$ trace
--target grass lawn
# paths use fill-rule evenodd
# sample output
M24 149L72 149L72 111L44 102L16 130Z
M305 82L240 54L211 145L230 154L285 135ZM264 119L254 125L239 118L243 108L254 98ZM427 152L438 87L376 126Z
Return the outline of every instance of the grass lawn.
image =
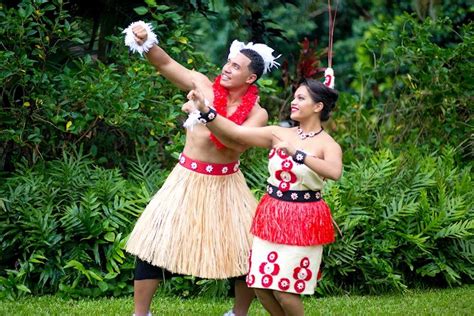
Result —
M403 294L398 294L375 296L350 296L319 298L304 298L306 315L421 315L474 315L474 285L458 288L442 290L408 291ZM23 298L16 301L0 301L0 315L132 315L133 301L131 297L121 298L89 300L68 300L53 296ZM153 303L152 310L155 315L221 315L231 307L233 300L213 300L201 298L193 299L182 299L170 297L156 297ZM259 303L254 300L249 315L267 315Z

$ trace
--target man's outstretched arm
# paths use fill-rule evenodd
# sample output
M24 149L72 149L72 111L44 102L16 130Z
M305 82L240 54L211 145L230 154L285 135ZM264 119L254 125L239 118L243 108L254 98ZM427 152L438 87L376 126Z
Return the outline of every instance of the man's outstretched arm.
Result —
M193 80L200 82L205 82L211 84L208 78L204 75L198 72L186 68L177 62L166 53L162 48L157 45L152 46L146 55L151 64L156 68L158 72L173 83L179 88L186 91L190 91L193 87L192 84ZM141 26L134 26L133 31L136 41L140 46L146 41L148 35L146 29Z

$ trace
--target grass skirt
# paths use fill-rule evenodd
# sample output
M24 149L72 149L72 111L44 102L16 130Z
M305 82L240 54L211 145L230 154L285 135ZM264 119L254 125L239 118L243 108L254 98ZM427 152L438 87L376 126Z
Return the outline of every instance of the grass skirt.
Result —
M220 279L244 275L248 272L248 258L251 242L250 227L257 204L240 171L229 175L215 176L195 172L177 164L164 184L149 203L137 222L126 245L126 251L153 265L167 269L171 272L211 279Z

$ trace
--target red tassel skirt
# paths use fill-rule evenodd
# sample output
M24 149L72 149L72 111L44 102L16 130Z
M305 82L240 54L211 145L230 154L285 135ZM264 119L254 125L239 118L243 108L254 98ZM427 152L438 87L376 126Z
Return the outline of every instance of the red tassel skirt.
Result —
M278 244L304 246L322 245L334 242L335 238L334 228L331 213L329 208L323 199L313 202L298 202L286 201L278 199L265 194L258 205L251 229L251 233L255 236L267 241Z

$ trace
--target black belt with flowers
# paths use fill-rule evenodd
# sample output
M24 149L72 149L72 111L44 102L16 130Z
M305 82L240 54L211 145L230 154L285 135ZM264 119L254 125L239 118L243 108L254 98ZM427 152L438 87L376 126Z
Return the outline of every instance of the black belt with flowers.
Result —
M310 191L312 190L296 191L292 190L282 191L277 187L269 184L267 186L267 192L270 196L280 200L292 202L313 202L321 200L322 196L321 191Z

